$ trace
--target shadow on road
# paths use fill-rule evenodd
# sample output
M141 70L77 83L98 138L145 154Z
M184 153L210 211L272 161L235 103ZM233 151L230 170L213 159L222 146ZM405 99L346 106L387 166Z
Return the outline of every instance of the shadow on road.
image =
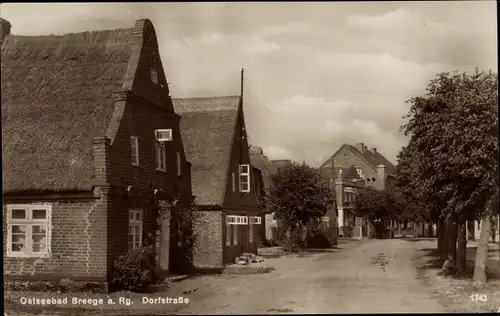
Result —
M429 237L398 237L395 239L399 239L404 240L410 242L428 241L435 241L436 239L437 238Z

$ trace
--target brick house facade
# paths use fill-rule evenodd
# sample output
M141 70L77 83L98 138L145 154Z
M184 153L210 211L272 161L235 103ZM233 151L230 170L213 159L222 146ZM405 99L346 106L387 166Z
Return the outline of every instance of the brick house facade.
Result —
M195 197L196 213L194 227L196 241L193 256L195 266L199 268L215 268L234 262L235 257L246 252L256 253L259 239L257 227L262 221L259 216L255 178L252 173L243 109L243 96L231 96L227 97L174 99L175 110L182 115L181 124L181 131L185 144L187 157L192 164L193 193Z
M179 207L188 204L191 196L190 165L186 160L179 128L179 117L174 111L158 49L156 34L151 21L143 19L136 21L134 28L105 31L88 32L55 36L7 36L2 45L2 103L4 192L4 273L7 279L38 279L51 280L65 278L76 280L109 282L112 275L112 266L115 259L129 249L140 247L148 238L152 243L157 238L157 201L181 196ZM164 270L169 270L170 244L161 243L159 265ZM171 141L158 142L156 129L169 129L164 133L171 134Z
M321 172L335 182L339 230L339 234L346 234L346 232L352 232L353 237L361 238L368 236L368 224L366 218L357 218L354 211L354 202L357 190L370 186L380 190L391 188L393 183L395 166L388 160L375 148L369 148L362 143L358 143L354 145L344 144L330 157L320 166Z

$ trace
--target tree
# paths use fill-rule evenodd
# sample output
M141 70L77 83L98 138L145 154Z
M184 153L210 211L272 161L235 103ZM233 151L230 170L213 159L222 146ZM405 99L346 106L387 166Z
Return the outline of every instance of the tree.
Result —
M404 201L401 196L397 192L386 190L377 190L371 187L366 187L359 191L354 202L357 215L367 217L370 228L370 232L374 233L374 223L377 222L384 224L381 226L386 227L387 221L397 219L404 205Z
M317 169L312 168L305 164L299 164L293 163L289 166L285 167L278 173L271 176L271 184L269 191L264 200L264 204L267 211L275 212L276 216L287 228L289 234L289 238L296 238L297 230L301 229L307 225L311 220L317 220L334 206L335 198L335 191Z
M476 69L473 74L461 73L441 73L429 84L425 96L412 98L408 101L410 108L408 116L410 122L403 126L406 135L410 136L411 156L414 160L411 174L413 178L411 183L417 187L415 194L428 206L433 202L440 207L439 220L447 220L448 241L447 245L448 261L453 267L456 263L459 276L465 272L466 250L465 224L467 220L479 219L488 216L487 205L498 193L498 116L497 75L491 72L481 72ZM456 241L459 245L457 254ZM430 212L435 215L435 211Z

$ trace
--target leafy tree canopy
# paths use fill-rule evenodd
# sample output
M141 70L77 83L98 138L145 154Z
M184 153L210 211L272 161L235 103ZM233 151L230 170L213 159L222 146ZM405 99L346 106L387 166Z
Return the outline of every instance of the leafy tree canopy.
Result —
M402 127L406 135L410 137L409 145L400 152L398 164L396 185L403 194L427 210L431 217L452 215L461 219L474 219L482 216L485 209L493 209L487 206L498 199L498 75L491 72L483 72L476 69L474 73L440 73L430 83L424 96L411 98L408 102L411 106L408 114L409 122Z
M305 164L300 164L294 163L284 168L277 174L271 175L271 186L264 200L264 204L267 211L275 212L277 218L281 220L289 227L294 227L299 224L306 225L311 220L323 216L328 210L334 206L335 200L335 192L334 188L330 187L329 182L322 176L318 170Z

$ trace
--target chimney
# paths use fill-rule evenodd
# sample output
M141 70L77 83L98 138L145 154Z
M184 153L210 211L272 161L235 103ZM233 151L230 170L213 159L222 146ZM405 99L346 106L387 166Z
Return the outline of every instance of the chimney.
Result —
M4 39L9 35L10 35L11 30L11 26L10 22L2 18L0 18L1 37L1 39L2 43Z
M387 167L384 165L380 165L378 166L377 167L377 171L378 177L380 181L378 181L379 185L381 186L380 189L384 189L385 187L387 172L386 173Z
M337 173L337 177L336 181L338 182L342 182L343 180L343 170L344 169L340 168Z
M370 149L373 153L377 153L377 149L378 148L374 147Z
M366 147L365 147L364 143L356 143L355 146L360 152L364 152Z

